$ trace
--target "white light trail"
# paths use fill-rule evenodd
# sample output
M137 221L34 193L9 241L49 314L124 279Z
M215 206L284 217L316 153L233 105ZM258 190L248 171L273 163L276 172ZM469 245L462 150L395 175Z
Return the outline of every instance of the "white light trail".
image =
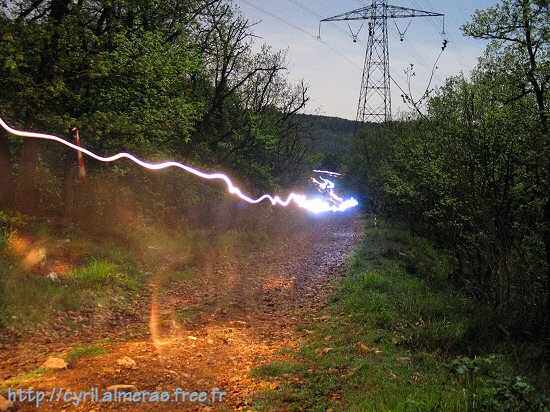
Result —
M54 135L18 130L11 127L0 117L0 126L10 134L26 138L32 138L55 141L102 162L112 162L124 158L128 159L145 168L152 170L159 170L171 167L176 167L201 178L209 180L222 180L226 185L229 193L235 195L240 199L248 203L256 204L268 199L274 205L279 205L284 207L288 206L293 202L298 206L314 213L331 212L342 212L359 204L355 199L351 198L338 204L331 204L321 199L309 199L304 195L291 192L285 200L277 196L265 194L257 198L253 198L242 193L240 189L234 185L228 176L222 173L207 173L187 165L173 161L167 161L159 163L150 163L142 160L129 153L124 152L109 156L101 156L87 149L74 144Z

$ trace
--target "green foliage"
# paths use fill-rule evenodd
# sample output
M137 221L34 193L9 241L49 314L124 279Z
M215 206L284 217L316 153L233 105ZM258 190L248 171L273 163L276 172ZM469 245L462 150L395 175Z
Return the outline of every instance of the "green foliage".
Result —
M85 358L92 357L108 353L107 349L103 347L99 346L89 345L91 346L75 346L71 351L66 357L66 360L68 364L72 363L76 360L81 358Z
M347 275L339 282L339 289L326 311L327 317L319 317L319 321L303 326L309 332L299 351L284 351L286 359L263 365L252 373L257 378L277 381L279 389L263 391L253 408L261 411L292 410L324 411L330 408L336 411L523 411L545 411L550 405L549 400L529 381L517 375L517 366L508 346L501 354L492 351L499 339L492 339L492 346L471 331L480 323L476 319L486 315L486 309L443 280L450 269L445 255L435 251L432 243L418 237L410 237L403 228L378 221L377 227L373 228L373 220L369 218L364 239L352 258ZM407 270L407 254L420 257L422 270L411 273Z
M78 126L83 145L103 154L126 150L151 160L182 159L204 169L229 169L252 196L256 190L275 190L281 185L293 185L302 178L310 163L309 151L294 123L295 114L308 102L307 89L303 82L294 84L287 77L286 54L264 45L258 53L253 50L251 25L231 2L199 0L161 4L133 3L114 8L111 2L94 3L87 0L77 4L67 1L10 3L0 11L0 90L0 111L13 126L51 132L66 136L70 127ZM29 192L35 199L21 200L11 192L20 210L32 202L41 206L24 211L39 214L52 214L64 207L65 216L75 222L82 221L80 214L97 219L102 227L112 227L114 219L110 196L127 197L129 185L155 201L134 204L134 208L156 217L155 202L163 214L183 214L191 207L207 200L215 203L220 188L205 189L182 173L164 173L162 177L152 177L123 162L108 166L110 174L103 179L91 179L85 197L75 181L74 159L63 147L51 145L24 151L15 139L4 152L22 157L12 192ZM87 161L88 174L99 177L99 165ZM111 189L96 180L110 180ZM107 194L115 187L119 194ZM8 176L12 170L0 170ZM23 148L32 144L26 139Z
M506 0L487 10L476 12L472 21L463 28L467 35L492 40L469 80L462 76L451 78L430 98L427 115L384 125L377 131L365 131L355 142L355 150L347 165L349 180L361 190L375 212L405 221L413 234L423 234L437 241L439 248L447 250L453 259L448 275L477 299L497 307L501 319L495 323L513 334L538 339L549 332L550 272L550 144L546 116L549 64L547 23L549 14L548 2ZM411 265L416 265L416 256L411 259Z
M355 121L332 117L315 115L299 114L296 118L297 123L305 138L308 143L314 151L320 153L322 156L318 166L330 170L340 170L345 158L351 154L352 144L352 139L357 126Z

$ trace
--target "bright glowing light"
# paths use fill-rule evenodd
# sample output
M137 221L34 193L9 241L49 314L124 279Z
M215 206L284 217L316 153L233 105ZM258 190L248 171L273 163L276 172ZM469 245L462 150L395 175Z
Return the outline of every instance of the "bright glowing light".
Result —
M277 196L265 194L257 198L252 198L242 193L240 189L234 185L228 176L222 173L206 173L187 165L173 161L167 161L159 163L149 163L142 160L129 153L122 152L111 156L100 156L89 150L67 141L54 135L18 130L11 127L0 117L0 125L9 133L20 137L41 139L55 141L102 162L112 162L124 158L126 158L143 167L152 170L158 170L173 167L182 169L189 173L207 180L221 180L225 182L228 192L236 196L243 201L253 204L259 203L265 200L269 200L273 205L288 206L293 202L298 206L314 213L329 212L342 212L357 205L357 201L353 198L332 205L325 201L317 199L309 199L304 195L292 193L284 200Z
M323 174L327 174L331 176L342 176L342 174L336 172L321 170L313 170L313 172Z
M321 182L312 176L311 180L317 187L320 192L328 194L331 204L328 202L321 199L316 199L310 202L311 204L311 211L314 213L321 213L329 210L336 211L344 211L350 208L357 206L358 202L353 198L345 200L334 192L335 185L334 182L319 176ZM342 176L335 172L325 172L334 175ZM320 172L314 170L314 172Z
M318 177L323 181L319 182L316 178L312 177L311 180L314 184L318 186L318 190L322 192L333 189L336 185L331 181L322 177Z
M311 199L305 199L305 195L304 198L305 203L302 205L298 203L300 206L305 208L312 212L317 214L330 211L335 212L343 212L358 205L358 202L353 198L348 199L337 204L331 204L327 201L322 199L317 198Z

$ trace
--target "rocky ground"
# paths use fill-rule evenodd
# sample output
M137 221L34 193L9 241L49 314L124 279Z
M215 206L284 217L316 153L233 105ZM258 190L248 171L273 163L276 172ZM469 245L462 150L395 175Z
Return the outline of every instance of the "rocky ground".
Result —
M102 347L104 353L91 357L79 357L67 366L21 382L16 387L45 391L47 398L60 388L76 391L86 391L96 387L100 395L113 385L129 385L129 391L167 391L174 395L177 387L190 392L208 392L208 402L181 402L182 392L177 402L102 403L84 402L77 406L57 398L58 392L53 394L53 402L43 401L40 410L216 410L251 410L254 393L272 384L251 376L253 368L284 356L284 349L299 346L301 334L296 327L316 317L316 312L324 307L333 287L331 280L342 274L351 249L362 233L362 221L354 216L321 218L287 241L246 255L227 259L224 263L204 270L191 280L167 287L164 276L170 269L170 259L152 275L148 290L119 312L107 311L60 313L55 323L42 324L24 335L9 327L0 338L0 381L5 381L40 367L48 357L64 358L76 345ZM213 387L227 393L221 402L211 400ZM32 410L36 408L27 403L19 402L14 406L20 410Z

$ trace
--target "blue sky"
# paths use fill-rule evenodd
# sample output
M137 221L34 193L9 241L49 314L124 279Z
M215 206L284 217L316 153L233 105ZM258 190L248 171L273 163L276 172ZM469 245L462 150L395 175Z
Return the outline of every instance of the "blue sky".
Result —
M309 84L311 100L305 112L355 119L367 36L366 22L359 33L357 44L352 41L350 30L346 22L336 22L337 27L323 23L321 30L322 42L316 39L319 29L319 16L329 17L370 4L371 0L233 0L250 22L258 22L253 31L259 37L255 48L264 43L271 45L275 50L288 49L290 77L295 80L303 79ZM445 78L463 72L467 73L476 65L477 59L483 52L487 43L462 36L460 28L476 10L493 6L498 0L390 0L389 3L398 6L434 11L445 14L445 32L450 43L440 59L433 85L441 85ZM390 49L390 70L395 80L403 87L408 86L404 71L412 62L416 74L411 83L413 95L419 96L426 88L432 67L441 49L443 37L441 19L414 18L405 35L405 40L401 43L394 21L389 21L388 26ZM408 109L400 97L401 92L392 83L392 111L395 116ZM397 23L402 32L408 24L409 19L399 19ZM351 22L351 28L355 33L361 26L361 22ZM271 16L275 15L290 25Z

